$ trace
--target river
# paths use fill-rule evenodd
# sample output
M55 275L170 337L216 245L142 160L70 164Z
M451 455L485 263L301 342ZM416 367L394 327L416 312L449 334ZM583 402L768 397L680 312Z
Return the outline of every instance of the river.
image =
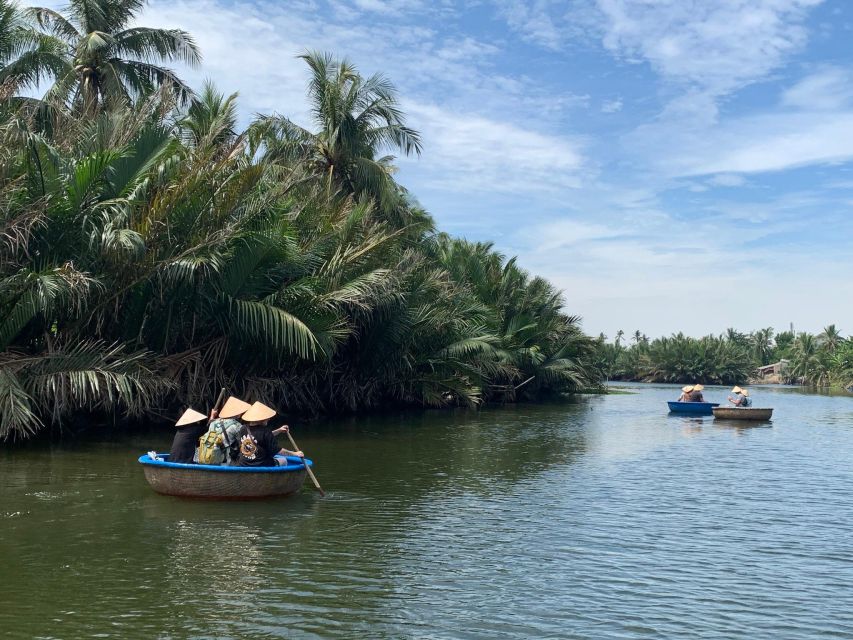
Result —
M160 496L149 490L135 457L150 449L168 450L170 432L0 449L0 636L12 638L668 638L853 638L853 397L814 395L783 387L752 388L755 405L775 407L773 423L749 427L668 416L664 402L677 396L675 385L624 385L625 394L583 397L572 403L451 412L402 413L292 429L301 447L316 461L315 472L329 495L323 499L308 487L295 497L255 502L202 502ZM710 387L705 399L723 402L728 389Z

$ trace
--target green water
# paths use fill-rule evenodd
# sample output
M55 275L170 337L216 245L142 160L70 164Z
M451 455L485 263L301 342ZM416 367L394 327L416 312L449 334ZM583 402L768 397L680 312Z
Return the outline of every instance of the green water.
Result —
M316 462L315 472L329 495L323 499L307 487L296 497L256 502L197 502L155 495L147 486L135 457L150 449L167 450L172 433L137 435L113 443L94 442L0 450L0 638L853 638L853 397L808 395L783 388L754 389L756 406L775 406L773 423L752 426L667 416L664 401L678 395L672 386L635 386L636 394L587 397L574 404L512 407L479 412L404 414L309 427L291 423L299 444ZM709 388L708 400L724 399L726 390Z

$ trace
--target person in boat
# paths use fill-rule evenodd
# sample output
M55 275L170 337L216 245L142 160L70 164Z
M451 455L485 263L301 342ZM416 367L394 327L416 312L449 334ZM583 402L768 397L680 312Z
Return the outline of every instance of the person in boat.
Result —
M728 397L729 402L737 407L745 408L751 406L751 401L748 390L742 388L736 385L732 390L733 396Z
M682 393L679 397L677 401L680 402L690 402L690 394L694 388L692 385L687 385L681 388Z
M704 390L704 386L701 384L697 384L693 386L693 389L690 393L690 402L705 402L702 392Z
M177 429L169 454L169 462L188 463L193 463L199 439L207 430L207 416L189 407L177 421L175 425Z
M209 427L208 431L213 431L222 435L222 440L225 451L225 464L234 464L239 456L239 431L243 425L240 418L252 405L234 396L230 396L219 411L212 414L214 418Z
M287 424L272 431L268 425L270 419L277 415L275 410L259 402L255 402L242 416L243 425L238 432L239 444L239 453L235 465L240 466L276 466L280 462L273 456L277 454L304 457L303 451L291 451L284 448L280 448L276 441L275 436L288 431Z

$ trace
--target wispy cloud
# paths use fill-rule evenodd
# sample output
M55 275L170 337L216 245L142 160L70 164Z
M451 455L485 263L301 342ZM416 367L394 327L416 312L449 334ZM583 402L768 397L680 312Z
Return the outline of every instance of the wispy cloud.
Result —
M433 105L408 101L405 106L412 123L421 131L426 142L420 169L433 188L450 189L462 193L476 191L527 193L578 187L581 183L581 173L586 169L580 140L566 136L547 135L510 123L471 114L464 114Z

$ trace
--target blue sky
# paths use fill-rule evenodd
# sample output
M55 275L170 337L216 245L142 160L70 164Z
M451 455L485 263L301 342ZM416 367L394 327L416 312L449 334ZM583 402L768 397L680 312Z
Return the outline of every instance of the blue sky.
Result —
M423 156L399 160L399 180L412 191L446 231L475 240L493 240L498 249L565 290L567 311L582 315L587 333L640 330L654 337L680 330L693 335L767 326L815 331L834 321L845 333L853 331L853 259L850 248L853 231L853 3L837 0L619 0L530 1L322 0L243 2L219 0L153 1L139 22L151 26L177 26L192 32L206 58L202 70L181 72L197 87L208 76L225 92L239 91L242 114L277 111L308 125L305 67L295 55L310 48L349 57L364 73L383 72L397 85L410 125L423 132Z

